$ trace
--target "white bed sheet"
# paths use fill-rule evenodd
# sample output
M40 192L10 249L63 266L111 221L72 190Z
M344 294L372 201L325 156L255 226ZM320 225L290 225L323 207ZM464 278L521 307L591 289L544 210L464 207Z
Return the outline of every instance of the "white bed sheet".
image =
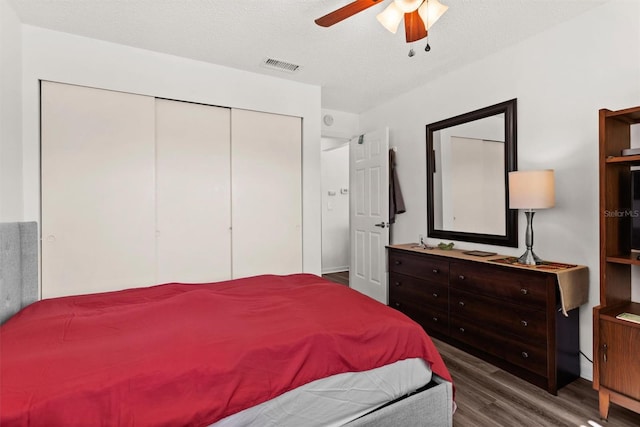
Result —
M432 373L430 367L420 358L399 361L370 371L345 373L314 381L283 394L276 398L234 414L216 422L210 427L328 427L341 426L395 399L412 392L425 385L431 380Z

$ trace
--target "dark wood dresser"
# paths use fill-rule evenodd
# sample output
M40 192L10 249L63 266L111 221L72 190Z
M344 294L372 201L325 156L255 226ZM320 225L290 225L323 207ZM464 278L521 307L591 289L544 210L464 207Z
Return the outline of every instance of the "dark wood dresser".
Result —
M491 262L491 260L506 257L475 258L455 250L422 249L413 245L393 245L388 247L389 293L389 305L401 311L419 323L430 335L462 349L518 376L554 394L561 387L578 378L580 373L579 336L579 309L569 310L566 317L562 312L557 276L553 272L529 268L522 268Z

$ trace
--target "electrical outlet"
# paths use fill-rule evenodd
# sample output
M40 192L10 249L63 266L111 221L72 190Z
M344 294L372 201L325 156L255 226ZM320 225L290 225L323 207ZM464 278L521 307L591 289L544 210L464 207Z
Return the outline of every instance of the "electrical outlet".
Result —
M424 245L425 244L424 240L424 236L421 234L419 234L419 237L418 242L420 245Z

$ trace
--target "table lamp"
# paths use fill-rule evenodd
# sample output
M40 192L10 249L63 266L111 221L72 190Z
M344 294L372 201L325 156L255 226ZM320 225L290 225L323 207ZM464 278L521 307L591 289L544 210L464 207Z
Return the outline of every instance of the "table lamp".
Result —
M541 264L542 260L533 252L533 232L532 223L535 209L544 209L553 207L555 203L554 174L554 170L532 170L530 171L517 171L509 172L509 207L512 209L524 209L527 220L526 235L526 250L524 254L517 259L520 264L533 265Z

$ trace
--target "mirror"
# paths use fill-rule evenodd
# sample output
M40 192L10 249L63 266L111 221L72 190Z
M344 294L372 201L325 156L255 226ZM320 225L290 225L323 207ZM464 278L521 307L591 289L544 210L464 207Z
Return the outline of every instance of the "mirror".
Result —
M512 247L518 247L517 210L508 209L508 172L517 170L516 141L516 98L508 101L430 124L426 126L427 147L427 199L428 237Z

